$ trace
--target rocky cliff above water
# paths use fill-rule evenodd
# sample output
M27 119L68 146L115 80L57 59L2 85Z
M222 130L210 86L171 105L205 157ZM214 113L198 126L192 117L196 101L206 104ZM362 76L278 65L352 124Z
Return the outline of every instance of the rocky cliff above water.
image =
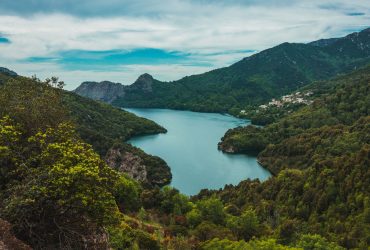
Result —
M119 83L115 83L108 81L103 81L101 82L83 82L74 92L82 96L83 96L96 100L104 101L105 102L110 103L116 99L117 98L124 95L124 87L123 85Z
M97 100L103 101L108 103L112 103L118 98L124 97L127 92L137 91L146 92L152 92L152 86L154 79L150 74L145 73L140 76L133 84L129 85L124 85L120 83L115 83L108 81L97 82L91 81L83 82L79 87L74 90L74 92L82 96Z

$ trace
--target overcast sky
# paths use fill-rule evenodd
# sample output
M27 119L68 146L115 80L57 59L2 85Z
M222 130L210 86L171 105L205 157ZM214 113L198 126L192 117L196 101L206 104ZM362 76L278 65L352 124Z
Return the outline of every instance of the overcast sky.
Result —
M108 80L130 85L141 73L149 73L159 80L175 80L188 75L201 73L216 68L227 66L249 55L284 42L307 42L323 38L343 36L370 26L370 0L339 0L335 1L313 0L290 1L258 0L236 0L222 1L204 0L170 1L138 0L134 1L118 0L0 0L0 65L14 70L20 74L30 76L34 74L41 78L57 76L67 83L67 89L73 89L86 80Z

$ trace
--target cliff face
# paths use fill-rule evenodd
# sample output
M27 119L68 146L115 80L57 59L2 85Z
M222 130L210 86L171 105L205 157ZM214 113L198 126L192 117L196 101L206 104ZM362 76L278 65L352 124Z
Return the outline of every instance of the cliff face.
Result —
M172 176L171 171L169 167L165 161L158 157L146 154L145 152L139 149L128 144L116 144L109 149L105 157L105 160L108 165L113 168L128 175L132 178L143 184L150 187L157 186L161 187L170 183Z
M152 92L152 86L154 79L150 74L144 73L146 74L141 75L132 85L128 86L127 87L128 90L140 90L144 92Z
M102 81L104 82L83 82L74 92L82 96L84 96L92 99L97 100L103 101L109 103L113 102L116 98L124 96L124 88L126 87L119 83L115 83L107 81Z
M113 148L108 151L105 161L108 165L113 168L128 175L132 178L140 182L145 183L150 181L147 178L147 171L142 159L136 155L135 155L130 152L124 151L119 148Z
M15 72L4 67L0 67L0 73L3 74L8 75L6 76L15 77L19 75Z
M124 86L120 83L114 83L109 81L95 82L83 82L78 88L73 91L82 96L90 98L96 100L105 101L103 102L111 103L118 98L124 97L127 92L138 91L146 93L148 92L152 92L152 85L154 80L152 76L146 73L138 78L133 84Z

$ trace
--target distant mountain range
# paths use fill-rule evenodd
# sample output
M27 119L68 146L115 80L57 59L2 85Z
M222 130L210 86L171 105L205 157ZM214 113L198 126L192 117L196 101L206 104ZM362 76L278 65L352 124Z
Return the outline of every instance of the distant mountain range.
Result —
M246 106L260 104L272 98L281 96L299 88L315 80L328 79L340 73L346 73L360 66L370 63L370 27L360 32L353 33L341 38L323 39L306 44L294 43L284 43L246 58L228 67L217 69L203 74L188 76L174 82L162 82L147 74L142 75L131 85L125 86L121 84L107 81L101 82L84 82L75 90L77 94L110 103L116 106L125 107L167 108L211 112L238 112Z

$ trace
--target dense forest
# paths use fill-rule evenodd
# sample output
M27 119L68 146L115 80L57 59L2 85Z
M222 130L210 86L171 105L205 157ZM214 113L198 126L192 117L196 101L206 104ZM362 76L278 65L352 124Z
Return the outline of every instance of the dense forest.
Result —
M5 68L0 68L0 248L21 249L210 249L305 249L367 249L370 244L370 115L370 66L366 66L324 81L315 81L306 85L283 88L279 93L269 92L265 99L291 91L313 92L308 105L295 105L270 108L261 113L253 112L255 106L244 103L246 111L266 126L248 126L228 130L218 147L225 152L257 155L259 162L274 175L266 181L245 180L237 185L227 185L221 190L204 190L191 198L170 187L171 173L166 163L158 157L150 155L124 142L133 136L167 132L164 128L147 119L140 118L126 111L63 90L64 83L53 77L44 81L20 76ZM304 45L284 44L255 56L277 53L276 58L286 55L286 47L291 49L304 60L306 48L310 48L311 58L327 58L321 53L336 53L340 47L346 60L334 60L330 70L316 61L318 68L305 68L305 81L326 78L364 63L368 51L358 53L357 42L368 38L368 30L335 41L323 47L321 43ZM184 89L185 84L168 97L180 101L179 96L189 97L195 111L204 105L214 111L220 111L215 104L228 108L236 107L232 99L217 98L217 88L214 98L194 95ZM135 97L144 87L149 97L156 88L156 84L167 91L167 86L146 75L136 82L131 97ZM263 84L269 87L269 81L277 82L276 75ZM283 74L290 68L282 63ZM261 93L250 84L247 89ZM265 69L273 73L278 69L274 67ZM212 84L212 77L203 80ZM150 105L157 106L155 97ZM249 100L247 94L241 99ZM185 108L175 105L170 108ZM241 62L248 64L248 58ZM262 59L268 62L269 56ZM280 64L272 60L273 65Z
M225 112L236 115L242 110L261 104L273 98L279 97L298 89L315 80L328 79L340 73L347 72L369 63L370 58L370 29L366 29L360 32L353 33L345 37L337 39L330 43L320 42L314 42L306 44L292 43L284 43L277 46L260 52L244 59L228 67L217 69L203 74L188 76L174 82L161 82L150 77L143 83L140 79L131 85L122 87L117 95L117 84L104 82L100 83L83 83L75 92L84 96L96 97L96 91L102 100L108 100L116 106L123 107L164 108L209 112ZM110 85L114 90L114 96L108 90Z
M217 249L364 249L370 245L370 170L370 136L369 99L370 67L365 67L349 74L324 82L311 84L310 89L316 88L318 95L312 104L283 115L275 122L265 127L250 126L229 131L223 139L221 147L230 147L237 152L258 154L259 161L276 175L266 181L246 180L235 186L229 185L219 190L202 190L197 196L189 197L168 186L160 188L171 180L157 165L169 168L159 160L121 141L139 133L164 132L164 129L149 121L103 104L88 100L61 90L63 84L55 78L45 81L3 74L0 89L0 160L1 164L0 181L0 243L18 249ZM120 171L121 151L148 156L141 160L158 167L152 173L157 179L149 183L137 181ZM111 160L119 165L107 165ZM161 178L167 181L155 182Z
M134 136L139 135L162 133L166 133L165 129L152 121L138 117L133 114L106 104L88 99L67 91L59 90L61 99L60 104L66 110L60 115L60 119L68 119L73 121L79 136L86 142L92 145L94 150L104 159L114 146L114 148L121 147L120 151L131 155L137 159L146 170L147 174L146 183L150 185L155 183L162 185L168 184L171 179L171 173L169 168L166 163L158 157L149 155L143 151L123 142ZM1 100L1 110L5 114L21 115L11 109L15 105L22 100L36 95L46 90L36 84L41 82L37 79L30 81L3 67L3 72L0 72ZM24 110L24 114L19 118L27 122L26 113L31 113L30 108ZM47 80L49 83L58 84L58 79L52 78ZM47 109L43 115L47 120L48 113ZM41 113L45 107L38 107ZM8 99L13 95L14 99ZM47 103L47 99L42 101ZM55 122L61 121L57 119Z
M369 66L327 82L314 83L309 87L321 92L320 97L315 100L313 104L302 108L295 112L286 115L276 122L264 127L249 126L228 131L219 146L227 151L258 154L258 158L262 165L268 169L277 176L261 184L254 181L245 181L234 187L227 187L217 194L225 201L242 206L255 206L256 202L270 204L271 216L285 217L296 221L292 224L300 226L292 231L317 232L347 248L362 247L369 245L369 237L370 233L368 212L370 173L369 169L370 121L369 113L370 109L370 67Z

